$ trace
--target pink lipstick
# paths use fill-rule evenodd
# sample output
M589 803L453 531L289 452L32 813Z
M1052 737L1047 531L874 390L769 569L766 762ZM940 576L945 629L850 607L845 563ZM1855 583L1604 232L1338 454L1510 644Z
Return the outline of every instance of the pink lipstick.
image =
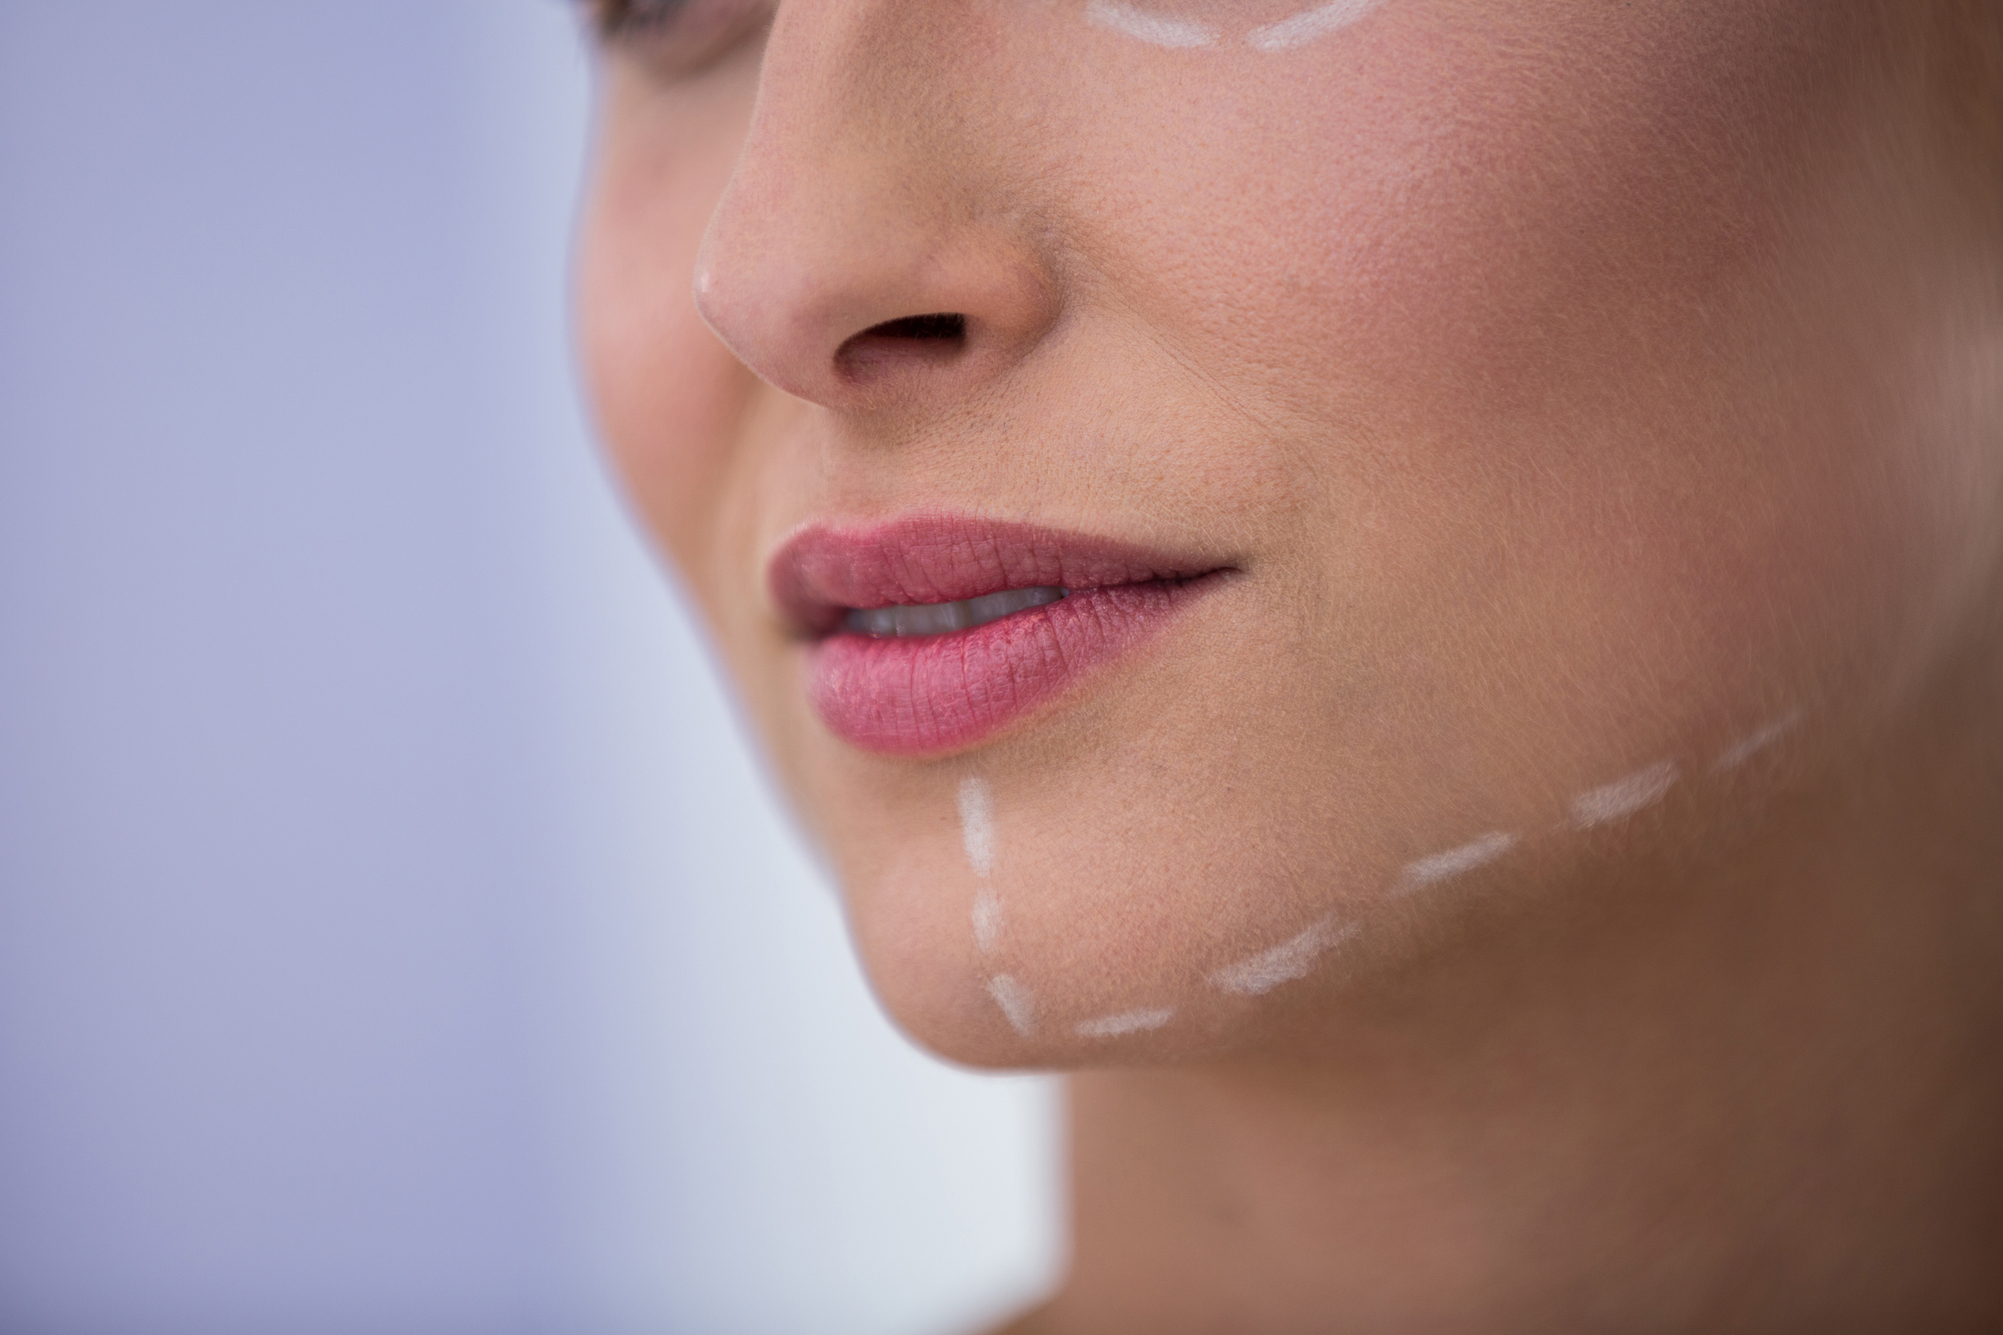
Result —
M1092 670L1144 642L1230 570L1226 563L1050 529L953 515L921 515L855 528L809 525L783 543L770 562L768 583L777 606L805 639L806 688L811 704L832 732L862 749L894 755L932 755L972 747L1062 694Z

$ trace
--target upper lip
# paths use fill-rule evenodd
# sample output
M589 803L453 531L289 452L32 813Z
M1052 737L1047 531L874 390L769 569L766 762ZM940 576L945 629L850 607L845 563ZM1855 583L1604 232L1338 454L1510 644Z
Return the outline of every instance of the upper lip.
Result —
M1073 591L1141 582L1191 579L1227 568L1230 563L1108 538L1022 523L932 512L849 526L810 521L780 543L768 565L768 589L785 619L801 634L823 636L836 631L846 610L959 601L1009 589L1056 586Z

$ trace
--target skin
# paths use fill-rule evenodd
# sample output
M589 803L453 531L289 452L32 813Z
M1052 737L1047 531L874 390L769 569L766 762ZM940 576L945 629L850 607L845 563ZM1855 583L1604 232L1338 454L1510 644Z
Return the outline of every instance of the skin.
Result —
M638 509L705 614L786 790L838 875L872 985L915 1039L962 1063L1073 1069L1075 1263L1062 1291L1016 1330L1964 1329L2003 1320L1993 1260L2003 1242L2003 1033L2003 820L2003 165L1969 28L1999 42L1980 6L1780 0L1392 0L1350 28L1276 55L1241 40L1299 6L1247 0L1151 7L1222 33L1212 48L1169 50L1091 23L1072 0L786 0L771 25L688 52L656 34L612 43L580 268L583 348L604 436ZM1198 552L1237 572L1155 639L1003 734L954 755L891 759L833 738L806 702L801 655L764 589L769 554L799 524L960 510ZM1356 929L1297 978L1248 997L1209 980L1321 921ZM1679 777L1659 803L1585 830L1571 815L1578 794L1666 760ZM1485 867L1403 894L1401 867L1497 830L1519 840ZM968 865L954 797L970 775L991 789L996 858L986 877ZM963 313L959 345L857 338L884 320ZM1169 1024L1112 1039L1079 1037L1080 1020L1171 1007ZM1003 971L1035 999L1034 1026L1018 1033L986 986ZM984 889L1001 904L995 944L983 952L969 918ZM1735 768L1715 762L1774 719L1793 726Z

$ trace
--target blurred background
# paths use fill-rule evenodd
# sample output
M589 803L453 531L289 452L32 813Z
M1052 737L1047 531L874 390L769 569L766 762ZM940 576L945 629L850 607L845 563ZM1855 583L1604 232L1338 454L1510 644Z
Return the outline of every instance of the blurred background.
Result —
M1050 1084L956 1073L913 1051L879 1016L849 958L833 896L769 798L676 595L631 533L590 449L567 352L566 252L589 115L590 65L561 0L351 0L315 5L226 0L0 0L0 1331L8 1335L420 1335L487 1332L928 1333L964 1329L1034 1295L1057 1265L1057 1132Z

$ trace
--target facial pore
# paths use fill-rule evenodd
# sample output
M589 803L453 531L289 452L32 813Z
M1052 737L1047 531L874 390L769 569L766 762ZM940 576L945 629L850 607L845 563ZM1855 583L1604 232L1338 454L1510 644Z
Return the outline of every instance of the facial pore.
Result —
M1591 0L1390 0L1333 4L976 0L788 0L766 32L748 4L694 0L613 39L581 269L584 347L604 435L641 512L705 614L785 787L838 872L864 962L889 1009L922 1042L972 1063L1064 1065L1286 1040L1392 978L1483 947L1485 913L1553 911L1633 877L1661 849L1713 839L1757 796L1846 763L1968 651L1994 602L1999 476L1994 246L1951 184L1900 10L1781 0L1611 6ZM1088 548L1150 553L1205 581L1003 721L889 750L832 727L812 674L843 623L815 624L774 589L773 560L803 533L856 534L913 522L1018 525ZM953 635L1030 635L1064 615L1101 630L1121 614L1115 595L1063 573L1000 583L1071 595ZM908 645L856 643L858 691L919 661ZM888 600L945 606L971 593Z

